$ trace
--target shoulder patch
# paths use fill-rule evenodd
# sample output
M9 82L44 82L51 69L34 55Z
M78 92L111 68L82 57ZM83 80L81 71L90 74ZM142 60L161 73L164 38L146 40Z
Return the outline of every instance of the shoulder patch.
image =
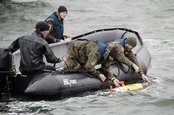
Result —
M94 59L91 63L92 66L95 66L96 64L96 60Z

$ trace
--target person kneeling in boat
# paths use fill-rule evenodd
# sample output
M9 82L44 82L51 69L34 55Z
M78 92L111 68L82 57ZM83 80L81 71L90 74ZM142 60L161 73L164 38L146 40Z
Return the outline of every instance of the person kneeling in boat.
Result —
M63 35L64 30L64 26L63 23L64 19L66 16L68 12L66 7L64 6L60 6L57 11L54 12L44 21L47 22L50 27L49 32L49 33L48 37L46 41L49 43L61 42L62 41L67 40L71 40L71 38L69 36L65 35Z
M117 51L117 56L116 56L117 58L116 59L117 61L133 67L135 71L136 72L140 74L142 79L146 82L148 82L149 81L147 76L145 75L143 71L140 67L136 57L133 53L132 50L137 44L136 38L132 37L128 37L128 38L117 39L114 41L110 43L112 44L116 47Z
M90 41L83 39L78 39L80 40L75 40L69 43L66 54L66 60L64 66L64 70L72 70L81 68L87 72L88 72L97 77L103 82L106 80L106 77L111 80L112 80L115 86L119 86L119 80L116 79L113 74L110 68L111 63L112 61L115 57L116 49L114 46L115 45L107 45L102 42L98 43L96 42ZM95 67L97 64L101 64L101 71L96 70ZM103 73L100 73L101 72Z
M43 70L48 69L49 69L54 70L55 68L51 66L48 68L48 66L46 66L43 60L43 55L45 55L47 62L52 63L60 63L61 61L61 59L56 57L48 44L45 40L49 32L49 25L46 23L42 21L38 21L36 25L36 31L31 34L33 35L27 35L20 37L13 42L7 49L8 50L12 52L12 53L19 49L20 49L20 51L21 57L19 70L20 70L22 74L27 75L33 74L39 72L43 72ZM53 68L50 68L51 67Z

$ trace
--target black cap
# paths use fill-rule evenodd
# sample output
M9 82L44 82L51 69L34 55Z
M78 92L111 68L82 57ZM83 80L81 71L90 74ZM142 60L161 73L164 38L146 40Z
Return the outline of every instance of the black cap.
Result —
M36 31L44 31L49 30L49 26L46 22L42 21L38 21L40 22L37 22L35 29L36 27Z
M60 13L66 11L64 12L68 12L65 6L60 6L58 9L59 14Z
M115 59L117 56L117 51L116 47L113 47L110 52L109 55L110 56Z

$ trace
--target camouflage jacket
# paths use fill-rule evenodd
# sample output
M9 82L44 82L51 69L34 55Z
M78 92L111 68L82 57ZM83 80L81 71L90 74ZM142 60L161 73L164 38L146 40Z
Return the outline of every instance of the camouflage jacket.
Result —
M66 54L75 60L90 73L98 77L100 73L100 72L95 69L95 67L97 64L101 64L101 69L106 77L110 79L113 78L113 75L110 69L111 62L108 57L108 55L111 49L110 49L111 47L106 47L105 52L102 58L101 59L100 54L99 52L97 43L95 42L90 41L86 40L74 40L69 44L68 53L69 54ZM113 47L115 46L111 46ZM69 64L71 64L70 62Z
M132 51L124 51L126 50L122 47L123 46L119 44L119 43L115 41L110 43L110 44L114 45L117 49L117 60L120 62L125 64L129 66L132 66L133 62L134 63L139 66L137 59L133 53Z

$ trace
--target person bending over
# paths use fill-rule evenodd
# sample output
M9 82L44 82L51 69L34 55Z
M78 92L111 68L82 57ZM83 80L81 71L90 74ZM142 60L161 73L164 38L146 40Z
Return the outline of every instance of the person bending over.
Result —
M144 73L142 69L141 69L136 57L133 53L132 50L137 44L136 38L132 37L127 37L129 38L118 39L110 43L114 45L117 50L116 58L117 60L118 61L127 65L134 68L135 72L139 73L144 81L147 82L149 81L147 76Z
M115 45L107 45L101 42L95 42L83 39L78 39L80 40L75 40L69 43L66 54L66 60L64 66L64 70L72 70L82 68L87 72L91 73L92 74L97 77L103 82L108 78L108 79L112 80L115 86L119 86L119 80L116 79L113 74L110 68L111 63L115 57L116 50L114 46ZM95 67L97 64L101 64L101 71L96 70Z

